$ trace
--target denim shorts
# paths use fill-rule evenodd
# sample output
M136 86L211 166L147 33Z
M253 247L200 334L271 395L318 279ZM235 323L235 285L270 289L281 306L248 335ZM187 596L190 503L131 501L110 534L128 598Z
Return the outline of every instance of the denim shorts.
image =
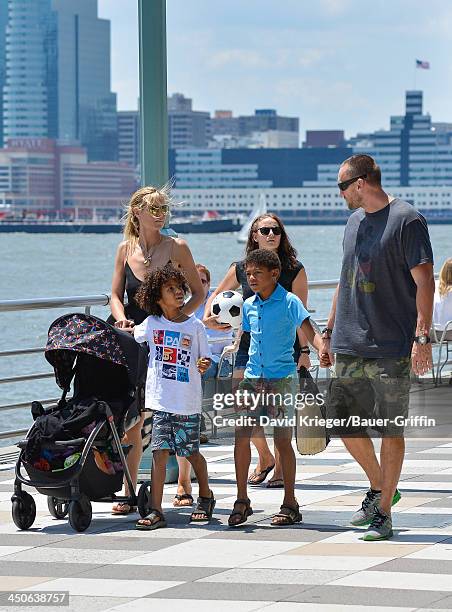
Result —
M153 423L151 445L151 451L164 450L168 450L173 452L180 457L187 457L199 451L200 428L201 414L185 415L176 414L162 411L155 411L153 415Z

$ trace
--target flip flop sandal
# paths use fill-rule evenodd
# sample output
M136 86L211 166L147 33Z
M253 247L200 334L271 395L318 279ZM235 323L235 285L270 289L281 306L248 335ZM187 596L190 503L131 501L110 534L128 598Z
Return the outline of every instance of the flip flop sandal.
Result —
M136 506L132 506L126 502L119 502L113 506L111 512L112 515L127 515L131 513L133 513L137 511L137 507Z
M181 495L179 494L175 494L173 501L173 506L176 507L188 507L194 504L194 497L190 494L185 493ZM190 502L186 504L178 503L175 502L181 502L185 500L187 500Z
M230 515L228 521L228 525L231 527L235 527L244 524L247 520L247 518L253 514L253 509L252 511L250 500L248 499L236 499L235 503L234 501L233 511ZM241 512L237 510L234 511L235 506L239 504L245 505L245 509ZM236 516L240 516L240 521L236 522L231 519Z
M211 492L211 497L198 497L196 507L193 511L190 518L190 523L205 522L211 520L212 516L216 503L213 492ZM194 518L194 516L200 514L204 516L201 518Z
M273 465L266 468L266 469L259 471L261 472L256 472L256 470L252 473L248 479L248 484L253 486L262 484L266 479L269 473L274 469L275 465L273 463Z
M294 508L283 504L280 508L280 512L274 515L272 519L271 526L290 526L302 521L302 515L299 511L299 507L298 505ZM284 521L273 521L277 518L281 518Z
M164 515L160 511L153 509L145 518L138 520L135 526L135 529L140 530L148 531L166 527L167 525ZM160 520L155 521L156 518Z
M283 489L284 487L284 483L283 479L275 479L267 482L266 487L266 488L273 489Z

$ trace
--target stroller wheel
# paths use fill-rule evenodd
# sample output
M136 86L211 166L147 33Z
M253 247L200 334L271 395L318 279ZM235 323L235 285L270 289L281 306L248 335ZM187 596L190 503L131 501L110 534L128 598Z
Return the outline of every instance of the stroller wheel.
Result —
M141 484L138 494L137 500L138 510L141 517L144 518L150 513L151 508L150 504L151 496L151 485L150 481L146 481Z
M52 516L57 519L63 519L67 516L69 509L69 502L67 501L61 500L51 496L47 496L47 503L49 511Z
M74 500L69 503L69 523L75 531L82 532L88 528L91 522L92 516L92 508L91 503L87 497L88 496L82 494L78 500Z
M20 530L26 530L30 528L34 521L36 516L36 505L34 499L29 493L22 491L21 493L13 496L12 501L12 517L15 524Z

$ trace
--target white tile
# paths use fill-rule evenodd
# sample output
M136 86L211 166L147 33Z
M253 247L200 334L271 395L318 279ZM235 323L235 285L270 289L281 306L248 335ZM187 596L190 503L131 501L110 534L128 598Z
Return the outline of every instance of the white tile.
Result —
M29 549L34 547L26 546L0 546L0 557L4 557ZM3 559L6 561L9 559Z
M331 582L330 585L337 586L367 587L381 589L402 589L452 592L452 582L449 575L445 574L418 573L398 572L385 572L383 578L381 572L363 571Z
M421 550L406 556L405 558L410 558L436 560L452 560L452 543L448 543L446 544L437 544Z
M93 579L73 578L61 578L23 589L28 591L43 590L55 591L66 590L73 596L79 595L83 596L118 597L141 597L183 584L183 582L169 581L133 580ZM150 610L152 607L151 602L147 602Z
M263 584L270 585L323 585L351 573L344 570L282 569L276 569L240 567L200 579L197 582L236 584L242 584L242 583L259 585Z
M152 552L123 561L117 564L177 566L203 567L208 566L232 568L264 558L272 555L279 554L300 546L300 542L256 541L248 542L244 540L221 540L221 541L201 539L196 541L185 542L162 550Z
M265 608L265 612L349 612L413 612L417 608L399 607L365 606L338 604L331 604L288 602L278 602L270 605Z
M364 612L413 612L416 608L401 607L363 606L344 604L330 604L308 603L276 602L265 608L265 612L335 612Z
M452 507L446 507L443 508L439 507L432 507L417 506L403 510L398 510L398 513L409 514L420 514L424 515L445 514L452 514Z
M248 564L244 566L245 569L252 568L283 569L281 570L291 569L304 570L304 569L327 570L340 570L361 571L388 561L395 557L383 557L347 556L327 555L323 556L317 555L287 555L281 554L265 558Z
M445 454L452 454L452 451L450 447L443 447L439 446L437 447L436 447L424 450L418 452L419 455L426 454L436 454L440 455Z
M265 608L267 610L267 606L273 602L258 601L206 600L182 599L167 599L154 598L150 599L137 599L115 607L108 609L108 612L152 612L153 609L157 612L173 612L176 610L180 610L184 612L218 612L251 612ZM405 609L399 608L398 610L403 612Z

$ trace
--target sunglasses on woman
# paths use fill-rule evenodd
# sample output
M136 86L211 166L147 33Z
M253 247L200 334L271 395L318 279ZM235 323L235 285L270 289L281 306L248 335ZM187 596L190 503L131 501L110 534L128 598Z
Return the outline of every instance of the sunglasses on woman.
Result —
M153 216L158 217L165 215L169 212L169 206L165 204L161 205L151 205L153 204L145 206L146 210Z
M282 234L282 229L278 226L273 226L271 227L266 227L258 228L258 230L257 230L260 234L264 236L268 236L272 231L273 235L278 236Z

